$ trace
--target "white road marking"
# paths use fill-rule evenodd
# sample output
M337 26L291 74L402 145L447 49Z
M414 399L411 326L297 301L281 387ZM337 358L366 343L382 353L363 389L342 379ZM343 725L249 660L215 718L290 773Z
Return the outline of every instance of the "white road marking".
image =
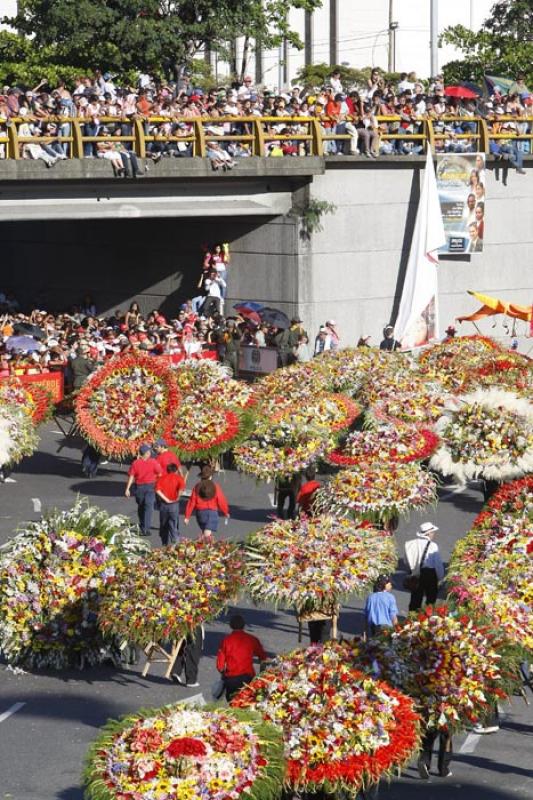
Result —
M201 693L188 697L181 701L181 703L188 704L193 704L201 706L205 706L206 702L204 697L202 693Z
M38 498L32 498L33 508L34 513L40 513L42 509L42 505L40 499Z
M62 435L63 437L64 433L62 431L56 430L52 430L51 433L57 435Z
M0 724L16 713L27 704L24 702L18 702L13 705L6 711L0 714Z
M441 500L450 495L454 495L459 494L463 492L467 489L467 484L450 484L447 488L440 496Z
M474 752L481 737L481 734L469 733L464 742L460 748L459 753L472 753Z

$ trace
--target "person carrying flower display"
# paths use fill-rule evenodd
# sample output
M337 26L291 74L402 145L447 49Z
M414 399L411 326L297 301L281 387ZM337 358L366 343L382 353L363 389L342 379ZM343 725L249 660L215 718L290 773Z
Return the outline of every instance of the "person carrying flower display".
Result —
M253 664L254 657L258 658L260 662L266 661L268 657L259 639L244 631L245 620L239 613L231 617L229 623L232 633L225 637L218 651L216 666L222 677L228 703L241 688L255 678L255 670Z
M438 528L431 521L420 524L416 539L406 542L405 547L406 560L411 571L411 576L406 580L410 581L410 585L405 587L412 591L408 611L415 611L421 608L424 598L429 605L434 604L437 598L439 582L444 578L444 566L440 555L438 546L433 540Z
M185 487L185 482L182 476L178 471L178 466L174 463L168 463L165 474L158 478L155 487L156 496L159 502L160 526L160 537L163 545L165 546L176 542L179 532L179 498Z
M449 767L453 754L453 742L451 734L448 732L431 729L424 734L422 740L422 744L417 766L420 777L424 780L429 780L429 774L435 741L438 739L439 743L437 763L439 776L444 778L453 776L453 774Z
M373 636L380 632L383 628L387 628L395 626L398 620L398 609L395 597L392 593L392 583L390 575L380 575L374 585L374 591L366 600L364 611L366 626L366 632L368 636Z
M171 675L173 681L178 684L190 688L195 688L199 686L198 677L199 662L201 657L204 639L204 630L203 625L199 625L192 633L187 634L181 647L175 663L174 671ZM182 680L181 675L184 670L185 676L185 681Z
M168 448L168 442L163 438L159 438L154 443L153 450L155 453L155 458L165 474L168 464L175 464L179 473L183 474L183 469L180 460L176 454Z
M313 467L308 467L305 471L304 476L306 480L302 485L299 491L296 499L300 514L304 514L309 515L316 491L322 486L316 479L316 469Z
M200 480L194 487L186 507L184 523L187 526L194 510L198 524L204 536L210 536L218 531L219 512L229 519L230 513L227 501L219 485L212 480L213 469L207 465L201 468Z
M125 491L125 496L130 498L132 486L135 485L134 494L137 504L139 524L141 531L141 536L150 536L151 523L155 499L155 487L156 481L162 474L161 466L152 455L151 447L147 444L142 444L139 449L139 456L132 464L128 473L128 479Z

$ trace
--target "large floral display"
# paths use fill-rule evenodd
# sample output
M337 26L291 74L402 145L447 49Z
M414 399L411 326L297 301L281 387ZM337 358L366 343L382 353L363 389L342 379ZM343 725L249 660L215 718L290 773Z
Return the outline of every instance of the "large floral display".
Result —
M247 414L219 406L200 403L188 397L180 406L178 414L170 420L164 430L164 438L171 448L184 460L211 459L235 446L248 435L253 424L253 419Z
M243 562L237 545L224 541L210 542L182 539L171 548L151 551L145 558L121 570L115 582L108 587L100 606L100 626L105 632L145 646L151 642L178 641L202 623L213 619L239 594L243 580L242 572Z
M41 386L35 383L29 383L25 384L19 379L14 377L9 379L0 381L0 405L9 404L20 406L31 418L34 424L38 424L44 421L51 414L52 404L50 394Z
M332 793L343 790L354 795L359 789L379 781L381 776L388 776L407 762L419 747L419 725L412 701L391 687L364 674L354 667L350 646L345 643L332 643L324 646L317 646L278 657L273 666L256 678L231 701L233 706L256 709L266 720L282 728L287 762L286 783L291 790L312 792L322 790Z
M70 665L83 666L97 663L110 654L97 623L97 616L101 591L115 580L121 563L131 563L147 550L147 544L136 534L136 527L124 516L110 516L103 511L80 503L67 512L51 512L38 522L27 523L26 528L0 549L0 649L9 663L33 667L63 668Z
M315 511L319 513L330 513L340 516L346 516L386 522L415 508L422 508L436 501L436 483L433 477L416 463L390 463L385 466L375 462L361 464L341 471L332 477L331 481L316 493Z
M135 353L115 357L94 373L81 390L75 401L77 423L83 435L102 453L118 458L126 458L135 454L142 443L156 439L178 408L180 397L171 368L159 359Z
M451 391L456 390L461 386L471 373L496 354L503 352L501 347L491 338L478 335L457 337L447 339L422 351L419 356L419 363L423 371L436 375L444 386Z
M255 602L263 602L294 608L300 614L335 608L340 600L354 594L361 594L370 588L379 574L393 572L396 566L397 559L393 537L387 533L368 526L358 526L350 520L323 516L315 519L305 518L295 521L274 521L253 534L248 541L246 564L247 590Z
M231 376L231 370L218 362L208 359L187 359L178 363L174 368L178 387L184 398L200 404L207 403L211 405L224 408L246 408L255 402L254 391L252 387L243 381L234 380Z
M384 465L397 462L402 463L426 460L434 452L439 442L438 436L432 431L426 428L401 424L393 425L380 425L375 428L351 432L341 447L336 448L327 454L326 460L333 465L344 467L356 466L361 463L378 462Z
M441 445L431 459L430 466L445 475L453 475L462 481L479 477L501 481L519 477L533 470L533 405L525 399L497 388L490 388L463 395L459 406L451 409L441 417L435 427L441 438Z
M17 463L25 456L32 455L38 446L39 438L30 416L18 405L5 404L0 406L0 467Z
M470 532L455 545L449 568L449 582L453 596L493 621L511 641L533 653L533 475L504 485L492 498L476 519Z
M476 723L483 719L497 700L507 696L514 687L514 675L507 673L500 652L501 640L487 629L476 625L468 615L452 612L446 605L431 607L412 615L393 629L386 629L366 643L355 641L352 646L355 659L381 678L416 700L417 706L428 728L440 731L454 732Z
M264 722L258 714L237 709L200 709L174 705L133 714L118 721L109 721L89 751L84 777L86 800L230 800L275 800L281 795L284 773L283 747L280 733L275 727Z

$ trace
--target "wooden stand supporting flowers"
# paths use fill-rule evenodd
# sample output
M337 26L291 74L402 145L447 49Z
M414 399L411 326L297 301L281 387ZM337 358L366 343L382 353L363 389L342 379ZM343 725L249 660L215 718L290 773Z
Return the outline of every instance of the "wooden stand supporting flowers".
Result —
M272 666L240 691L232 701L234 707L252 709L261 713L266 721L280 727L283 733L287 764L285 783L288 790L300 792L324 791L331 796L340 791L352 795L401 768L419 748L419 718L410 699L381 681L376 681L353 666L350 646L345 643L329 643L278 657Z
M311 519L304 517L295 521L274 521L250 536L247 543L245 572L248 592L255 602L295 608L299 624L299 641L303 622L328 619L333 622L333 638L335 638L340 601L354 594L363 594L370 589L379 574L393 571L397 562L394 540L390 534L349 520L325 516Z
M284 772L282 734L273 726L265 723L257 713L237 709L207 708L197 709L183 704L139 712L117 721L109 721L88 752L84 777L86 800L209 800L276 800L281 795Z
M152 664L162 660L167 664L166 676L170 677L181 642L200 625L216 617L238 594L243 583L242 557L237 546L227 542L210 542L181 539L174 547L153 551L134 565L120 572L114 584L108 587L102 600L99 617L101 628L107 633L137 644L146 649L148 659L144 675Z

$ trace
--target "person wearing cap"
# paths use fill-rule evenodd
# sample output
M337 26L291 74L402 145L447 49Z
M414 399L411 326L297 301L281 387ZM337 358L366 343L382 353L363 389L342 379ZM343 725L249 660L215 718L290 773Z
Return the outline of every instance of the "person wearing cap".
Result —
M411 590L411 596L409 606L409 611L415 611L421 608L425 597L428 605L434 604L437 598L439 582L444 578L444 566L440 554L438 546L434 540L435 533L440 529L429 521L421 524L414 540L407 541L405 545L405 557L412 575L418 577L417 585Z
M395 626L398 620L398 609L395 597L392 593L392 581L390 575L380 575L377 579L374 585L373 593L367 597L364 610L367 636L374 636L384 628L389 628Z
M134 494L137 504L138 518L142 536L150 536L151 523L155 499L155 487L157 479L163 474L161 467L152 454L151 447L147 444L142 444L139 449L139 457L133 461L128 473L128 479L125 491L125 496L130 498L132 486L135 484Z
M155 441L153 448L156 460L159 464L164 475L169 464L175 464L179 473L183 472L180 460L176 454L168 448L168 444L164 438L160 438Z
M228 703L238 691L255 677L255 671L253 663L255 657L261 662L267 661L267 655L260 640L256 637L244 631L245 619L239 614L235 614L230 618L229 625L232 632L223 639L217 654L216 666L222 677Z
M185 487L185 482L182 476L178 471L178 467L176 463L168 462L163 475L157 479L155 486L156 496L159 504L160 526L159 530L161 541L164 546L177 542L179 531L179 498Z
M401 345L394 337L394 327L391 325L387 325L382 332L384 337L380 344L379 349L385 351L394 351L400 349Z
M339 334L337 330L337 324L335 320L328 320L325 324L328 333L331 337L330 348L328 349L335 350L339 349L340 343L340 338Z

